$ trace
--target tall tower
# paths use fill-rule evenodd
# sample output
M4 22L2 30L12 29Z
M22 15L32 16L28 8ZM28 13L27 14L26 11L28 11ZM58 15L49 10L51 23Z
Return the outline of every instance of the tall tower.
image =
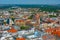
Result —
M35 14L35 19L38 26L40 26L40 14Z

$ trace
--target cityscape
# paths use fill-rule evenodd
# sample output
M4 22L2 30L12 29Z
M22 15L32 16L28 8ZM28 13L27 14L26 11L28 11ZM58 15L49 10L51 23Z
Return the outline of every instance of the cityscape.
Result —
M53 5L55 6L51 5L38 5L40 6L36 5L38 6L35 5L31 6L33 5L28 6L30 5L23 5L25 6L21 5L7 5L3 6L4 5L0 6L0 40L60 40L60 6L56 5L57 6Z

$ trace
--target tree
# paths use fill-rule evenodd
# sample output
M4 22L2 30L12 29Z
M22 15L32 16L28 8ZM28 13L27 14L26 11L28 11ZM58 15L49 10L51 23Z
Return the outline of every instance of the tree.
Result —
M56 15L57 16L59 16L58 12Z
M23 26L23 25L19 28L22 30L27 30L31 27L27 26Z

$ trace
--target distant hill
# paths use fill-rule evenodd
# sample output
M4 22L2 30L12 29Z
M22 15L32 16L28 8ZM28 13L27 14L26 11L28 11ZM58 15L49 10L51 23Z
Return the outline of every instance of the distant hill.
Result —
M5 9L13 7L17 7L26 8L39 8L43 11L53 11L60 10L60 4L54 5L43 5L45 4L37 5L25 5L21 4L23 5L17 4L1 4L0 7L0 9Z

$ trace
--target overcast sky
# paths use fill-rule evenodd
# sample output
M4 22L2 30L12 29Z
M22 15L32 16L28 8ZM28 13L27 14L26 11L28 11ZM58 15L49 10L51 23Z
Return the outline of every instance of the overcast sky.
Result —
M60 0L0 0L0 4L60 4Z

